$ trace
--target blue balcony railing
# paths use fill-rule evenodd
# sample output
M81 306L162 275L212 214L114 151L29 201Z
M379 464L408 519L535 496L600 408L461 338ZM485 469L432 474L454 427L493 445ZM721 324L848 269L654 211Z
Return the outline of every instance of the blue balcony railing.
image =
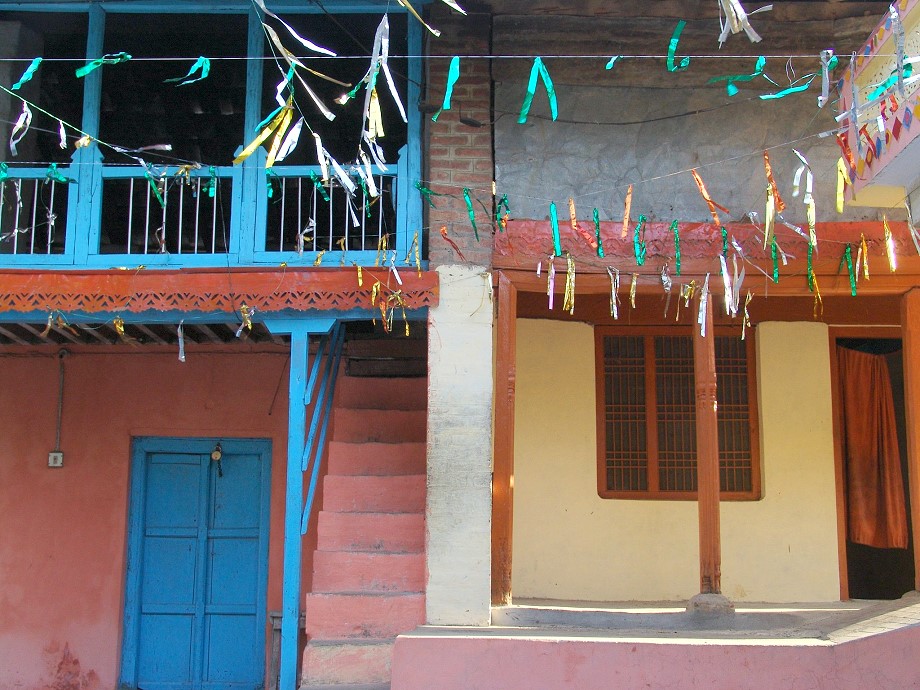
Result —
M0 267L106 268L139 265L176 268L275 265L333 266L374 264L384 236L387 248L403 258L411 242L408 225L411 184L405 155L385 170L372 168L370 181L353 171L354 192L349 193L336 178L323 184L319 166L279 166L266 170L262 151L247 165L235 167L201 167L117 165L103 164L94 150L78 150L71 165L48 169L10 166L0 184Z

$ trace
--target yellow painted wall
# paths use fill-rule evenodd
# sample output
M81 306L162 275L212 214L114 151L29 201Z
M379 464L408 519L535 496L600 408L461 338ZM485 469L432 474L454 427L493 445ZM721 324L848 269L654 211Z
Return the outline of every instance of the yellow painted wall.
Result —
M635 501L600 499L596 489L594 343L591 325L524 319L518 321L513 558L513 597L597 601L630 601L685 600L698 591L698 543L696 503L685 501ZM825 325L810 323L763 323L756 328L763 467L764 500L722 504L722 591L734 601L827 601L839 598L828 335Z

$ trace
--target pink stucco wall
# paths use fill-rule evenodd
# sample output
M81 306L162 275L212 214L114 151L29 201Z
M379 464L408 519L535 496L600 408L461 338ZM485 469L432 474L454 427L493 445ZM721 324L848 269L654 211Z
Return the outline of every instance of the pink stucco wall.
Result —
M920 625L836 645L818 641L749 641L741 640L682 643L675 641L555 638L495 637L444 634L404 636L396 641L392 671L392 690L506 690L524 688L531 690L634 688L675 688L690 690L903 690L920 688L920 672L917 662L920 645Z
M242 343L232 352L190 347L186 364L179 363L174 349L153 354L122 346L110 348L73 348L67 359L61 447L65 455L64 468L47 468L47 453L54 447L58 378L57 349L6 351L0 356L0 651L0 688L91 690L113 688L117 681L121 635L131 437L138 436L271 438L273 445L268 610L280 609L287 413L287 349L255 348ZM309 581L310 564L306 562L305 577Z

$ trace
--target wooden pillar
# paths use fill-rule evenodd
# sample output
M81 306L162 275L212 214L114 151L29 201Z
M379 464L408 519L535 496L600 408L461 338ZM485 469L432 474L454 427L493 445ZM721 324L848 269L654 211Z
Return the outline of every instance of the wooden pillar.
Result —
M711 295L705 294L700 297L706 300L704 315L705 336L701 334L701 328L695 325L693 338L696 414L697 464L700 568L700 594L721 594L720 567L721 561L719 495L720 490L717 410L717 387Z
M492 604L508 604L511 599L514 426L516 363L516 289L507 276L499 272L496 338L496 357L492 494Z
M915 589L920 589L920 289L914 287L903 296L901 306L902 349L903 353L903 369L907 439L908 474L915 573Z

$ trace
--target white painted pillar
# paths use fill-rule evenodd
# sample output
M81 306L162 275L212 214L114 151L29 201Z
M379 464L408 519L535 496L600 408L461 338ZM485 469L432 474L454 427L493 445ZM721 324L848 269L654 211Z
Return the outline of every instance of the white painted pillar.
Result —
M426 591L426 623L439 625L488 625L490 621L491 587L491 484L493 361L493 305L491 299L491 278L485 268L452 265L439 267L439 305L430 311L428 329L429 373L427 451L428 479L426 516L428 581Z

